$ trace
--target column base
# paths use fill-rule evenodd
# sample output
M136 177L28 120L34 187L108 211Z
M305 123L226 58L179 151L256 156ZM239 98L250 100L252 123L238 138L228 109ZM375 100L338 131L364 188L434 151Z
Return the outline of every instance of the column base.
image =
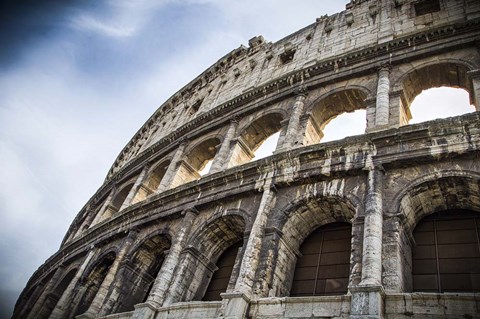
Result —
M241 319L246 318L249 308L250 298L243 293L237 292L231 293L222 293L221 295L224 304L223 307L224 308L223 315L221 318L226 319Z
M135 305L135 309L131 319L149 319L154 318L156 313L157 313L157 309L152 305L147 302L146 303L140 304Z
M384 290L382 286L365 285L363 286L350 287L350 291L352 296L351 300L351 304L350 319L384 319L384 303L385 295Z

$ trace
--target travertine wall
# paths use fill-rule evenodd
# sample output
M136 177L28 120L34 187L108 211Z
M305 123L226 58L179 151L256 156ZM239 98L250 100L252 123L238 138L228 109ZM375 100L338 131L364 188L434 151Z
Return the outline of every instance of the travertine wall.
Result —
M59 251L43 264L30 280L16 305L14 318L96 318L216 318L478 318L479 294L470 293L454 294L413 292L412 261L413 231L420 220L430 214L448 209L466 209L480 213L480 113L475 113L408 126L410 103L422 90L443 85L466 89L477 111L480 105L480 4L476 1L354 0L340 13L319 18L315 23L273 44L257 37L225 56L162 105L126 146L113 165L104 184L77 215ZM289 297L301 244L313 230L336 221L352 224L348 294L337 296ZM322 144L323 128L338 114L365 108L365 134ZM222 301L201 302L223 251L243 239ZM279 131L279 138L274 155L251 163L254 151L268 137ZM213 162L210 172L202 176L200 171L209 161Z

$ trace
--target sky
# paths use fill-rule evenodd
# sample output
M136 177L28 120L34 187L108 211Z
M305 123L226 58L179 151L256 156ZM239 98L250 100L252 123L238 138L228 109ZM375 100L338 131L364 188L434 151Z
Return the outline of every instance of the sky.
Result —
M243 44L247 47L249 38L260 35L273 42L315 21L316 17L341 11L345 8L346 0L317 1L261 0L146 0L62 1L10 0L0 6L0 158L0 318L10 317L15 302L30 276L50 256L57 251L69 226L80 209L102 184L108 171L118 154L140 127L166 99L227 53ZM365 127L365 113L357 112L334 120L327 127L326 139L337 139L339 131L344 134L361 134ZM437 105L448 100L436 92L423 105ZM355 128L353 132L346 132L345 127ZM421 121L421 114L414 118Z

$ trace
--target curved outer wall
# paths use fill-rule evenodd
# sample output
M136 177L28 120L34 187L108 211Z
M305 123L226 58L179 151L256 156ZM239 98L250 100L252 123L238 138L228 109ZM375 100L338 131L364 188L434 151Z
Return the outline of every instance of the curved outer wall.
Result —
M477 217L480 212L480 112L408 126L411 101L424 89L442 86L465 88L478 112L480 104L480 2L471 0L389 1L357 0L346 5L346 11L325 17L277 42L271 44L259 36L223 57L164 103L125 146L108 173L105 182L77 215L59 250L35 272L17 302L13 318L96 318L114 314L113 318L479 318L480 274L471 273L471 292L420 292L412 268L415 246L414 230L424 218L440 211L467 210ZM290 297L297 262L302 256L302 243L316 228L338 222L351 225L348 279L343 294ZM366 109L366 134L321 144L322 130L334 116L359 109ZM215 301L203 301L226 250L236 243L239 247L219 299ZM277 131L281 133L273 156L252 163L252 154L266 138ZM208 175L199 174L209 160L213 163Z

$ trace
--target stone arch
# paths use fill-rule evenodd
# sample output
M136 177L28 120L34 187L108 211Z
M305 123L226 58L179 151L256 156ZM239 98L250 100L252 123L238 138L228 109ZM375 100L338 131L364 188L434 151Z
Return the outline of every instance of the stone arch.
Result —
M183 252L181 263L190 264L189 269L183 277L183 289L181 301L197 300L201 300L214 273L218 268L216 264L219 257L231 246L243 240L245 233L245 220L243 216L230 210L227 214L213 217L196 227L189 239L187 249ZM233 289L238 273L240 262L244 247L239 250L230 278L227 289Z
M441 210L456 209L470 209L480 211L480 174L476 172L470 171L447 170L440 172L436 172L425 175L409 183L399 192L394 196L393 203L393 211L388 212L391 214L400 214L405 220L405 227L408 232L412 232L419 220L426 216Z
M162 180L167 172L167 170L171 162L171 158L163 158L157 161L149 170L145 179L138 189L133 200L132 199L132 204L145 200L148 197L155 194L160 185Z
M475 93L473 86L472 79L469 77L468 72L475 69L474 65L466 60L446 58L440 58L434 61L422 63L411 67L402 73L395 81L393 85L393 93L399 96L398 102L391 102L392 106L399 104L404 111L406 117L405 122L411 119L410 106L413 101L422 91L433 88L445 87L465 89L469 94L471 104L476 104ZM477 111L480 106L476 105Z
M246 224L243 214L240 214L235 211L231 210L224 214L211 218L197 227L196 231L193 232L188 244L189 247L194 247L203 253L206 258L214 260L229 246L243 237Z
M204 169L207 164L213 160L222 142L221 137L216 134L210 134L205 136L200 140L187 147L184 153L183 159L179 162L178 168L172 182L171 188L173 188L180 185L200 178L201 176L200 172Z
M15 310L12 318L25 318L29 315L35 313L37 319L48 318L48 317L56 304L59 298L55 297L51 294L52 289L48 287L59 283L57 279L57 283L53 283L54 275L57 271L64 271L59 269L50 269L47 274L44 274L43 278L39 281L39 285L30 287L27 291L22 292L17 303L22 305L17 308L21 310ZM37 312L39 308L41 311Z
M280 136L276 146L281 145L283 124L286 117L285 113L277 110L271 110L273 111L257 114L252 120L247 123L245 123L240 127L236 145L232 149L228 165L230 167L241 165L248 162L254 158L255 152L263 143L267 138L280 131Z
M320 227L334 223L346 223L350 224L356 213L356 208L348 198L330 195L319 195L315 196L305 196L285 206L276 214L274 226L280 231L279 239L274 248L277 252L277 259L273 271L272 282L269 294L271 296L288 296L292 283L296 263L301 254L299 248L304 241L312 232ZM358 256L353 256L353 251L350 256L350 270L353 268L353 260L358 259Z
M470 210L480 212L480 174L471 171L445 170L446 171L429 173L405 185L393 198L391 208L388 212L384 221L383 250L396 253L383 261L383 278L386 291L403 292L410 292L413 288L412 265L412 251L415 247L415 241L412 234L419 222L430 215L441 211L462 210Z
M335 89L327 92L321 95L309 104L307 108L308 119L306 124L303 144L308 145L318 143L320 142L323 136L323 131L330 121L341 114L367 108L367 99L371 94L370 90L362 86L356 85L349 85L344 87ZM365 129L366 127L366 118L365 120Z
M107 274L117 255L114 249L109 249L98 257L95 262L91 263L88 271L85 271L84 275L81 280L81 288L78 295L75 298L75 304L73 312L76 316L86 312L90 306Z
M78 270L78 264L73 267L69 267L64 273L64 274L58 281L55 285L51 293L47 297L42 308L39 318L48 318L62 296L65 292L76 274Z
M115 312L122 312L134 310L134 305L145 301L152 287L156 277L163 263L165 256L165 252L169 250L171 245L171 236L163 230L152 233L145 238L132 249L126 260L122 274L122 286Z
M120 187L115 192L115 194L112 199L111 204L112 205L114 210L119 211L125 203L125 199L126 200L128 195L134 184L134 180L129 180L131 181L126 182Z
M221 144L222 140L220 136L216 135L210 135L203 138L196 143L188 147L185 153L187 154L185 159L189 165L197 171L200 171L206 164L206 162L213 159L217 151L217 147Z

